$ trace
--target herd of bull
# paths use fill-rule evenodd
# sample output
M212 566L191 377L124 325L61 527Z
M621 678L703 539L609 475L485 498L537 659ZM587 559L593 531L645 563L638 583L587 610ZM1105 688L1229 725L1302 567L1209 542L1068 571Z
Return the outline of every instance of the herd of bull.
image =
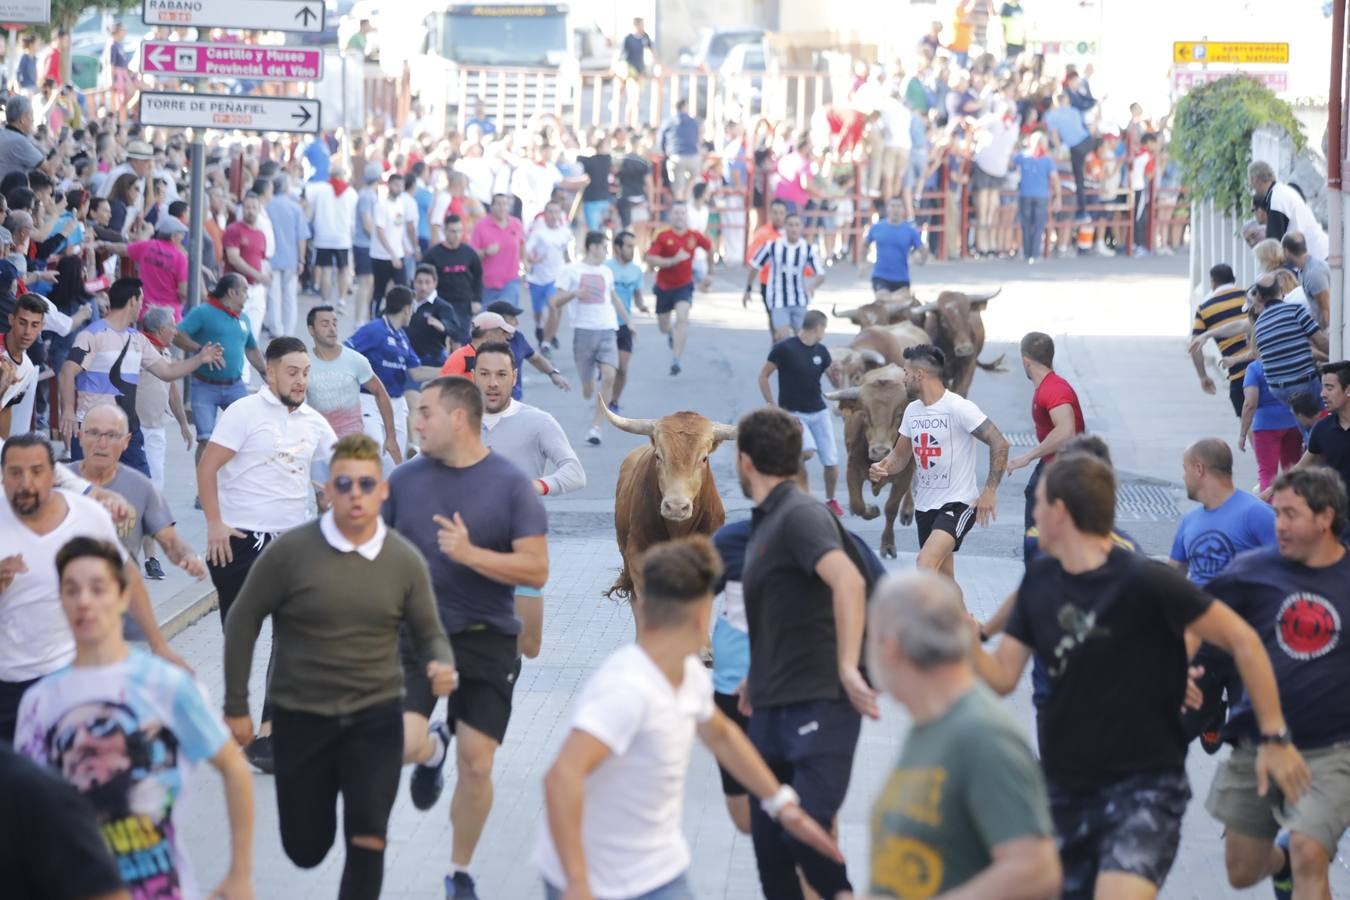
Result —
M863 491L869 467L891 451L905 407L914 399L907 391L902 367L904 350L919 344L932 344L942 349L947 361L942 380L950 390L966 396L977 368L1003 372L1003 356L989 363L978 360L986 339L981 313L999 290L978 294L944 290L933 303L923 304L912 298L875 301L834 315L857 324L861 329L845 348L831 348L831 355L840 367L844 388L825 394L844 418L847 459L846 481L851 512L867 520L879 516L879 509L865 501ZM640 595L641 585L634 582L638 557L651 545L691 533L712 534L725 523L725 512L710 466L710 456L722 442L735 439L737 427L713 422L697 412L681 411L656 419L633 419L612 413L599 393L596 400L614 428L649 438L649 443L631 451L621 464L616 487L614 521L623 567L607 595L628 600ZM913 505L909 490L913 469L908 467L890 480L879 553L888 559L897 557L894 526L898 516L905 526L912 521ZM888 483L872 484L874 498Z

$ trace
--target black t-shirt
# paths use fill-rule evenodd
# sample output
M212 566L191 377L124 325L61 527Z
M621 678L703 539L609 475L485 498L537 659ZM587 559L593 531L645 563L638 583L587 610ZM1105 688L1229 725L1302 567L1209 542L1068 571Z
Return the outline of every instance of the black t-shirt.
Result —
M446 337L453 338L458 344L467 342L468 323L461 321L454 307L442 298L435 296L430 301L417 306L405 330L413 349L423 365L442 365L447 357ZM435 328L428 320L434 318L442 324L443 330Z
M1346 485L1350 487L1350 432L1342 428L1337 414L1331 414L1317 422L1312 428L1308 443L1308 451L1323 457L1327 465L1339 473Z
M466 244L462 243L454 249L447 248L444 244L437 244L429 248L423 256L422 262L435 267L437 272L437 295L458 308L474 303L481 303L482 293L482 267L480 258L474 249Z
M1115 546L1103 567L1072 576L1053 557L1041 557L1028 566L1005 631L1031 649L1044 660L1050 684L1049 696L1040 711L1041 754L1047 778L1061 789L1090 792L1135 774L1183 771L1187 742L1179 717L1188 673L1183 630L1207 610L1212 599L1172 568Z
M646 179L651 170L651 164L639 156L632 154L628 154L621 161L616 174L619 185L620 195L625 198L646 196Z
M1350 709L1332 698L1345 698L1350 691L1350 644L1344 640L1343 623L1350 618L1350 553L1331 566L1314 568L1283 558L1277 548L1262 548L1238 555L1207 589L1245 619L1260 635L1274 670L1283 712L1296 746L1307 751L1350 739ZM1225 739L1256 738L1259 728L1246 692L1224 728Z
M597 155L579 157L578 161L589 181L583 192L583 202L597 202L609 200L611 196L609 181L612 165L612 157L608 154L595 154Z
M751 705L758 708L821 700L833 701L843 697L838 671L832 589L815 574L816 565L827 552L845 549L837 521L823 504L786 482L774 489L752 513L752 529L745 553L742 580L751 649L751 659L747 683Z
M824 410L826 406L819 380L831 364L831 357L827 348L819 343L807 347L796 335L774 345L767 359L778 368L779 406L792 412L811 413Z
M63 900L74 897L102 896L123 888L121 874L102 836L93 807L74 787L0 743L0 793L10 811L24 810L22 815L11 813L0 818L0 894L32 900Z
M622 52L626 63L640 74L644 72L645 55L643 51L653 47L650 36L646 34L638 35L630 32L624 39L622 47Z

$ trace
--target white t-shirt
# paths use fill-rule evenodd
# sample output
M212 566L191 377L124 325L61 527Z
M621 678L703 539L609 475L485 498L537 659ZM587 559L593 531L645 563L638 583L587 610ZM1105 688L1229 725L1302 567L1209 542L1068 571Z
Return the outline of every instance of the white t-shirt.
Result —
M377 232L382 229L389 246L397 250L406 246L405 208L398 197L391 199L387 197L378 201L374 210L373 221L374 230L371 237L370 252L371 258L389 261L393 258L386 249Z
M350 186L337 196L332 184L326 181L307 183L305 191L313 213L312 222L314 247L321 249L348 249L352 247L358 191Z
M897 97L888 96L880 103L879 110L884 130L883 142L885 147L892 149L909 149L913 146L910 131L912 113Z
M570 305L574 310L573 328L593 330L616 330L619 324L617 314L612 301L614 286L612 270L606 265L593 266L584 262L576 262L565 267L559 275L554 287L558 292L579 291L578 295Z
M415 237L409 234L406 223L413 223L415 227L420 215L415 196L411 192L406 191L398 197L402 207L405 226L403 230L405 256L410 256L416 253L419 248L416 243Z
M1271 209L1284 214L1289 221L1288 232L1301 232L1304 236L1308 251L1313 258L1323 260L1327 259L1329 252L1329 240L1319 221L1307 203L1292 187L1284 183L1276 183L1270 194L1269 205Z
M520 199L522 206L522 222L532 222L537 215L541 213L551 198L553 190L563 180L560 172L556 165L528 162L518 166L510 183L512 192Z
M307 404L325 417L339 438L363 432L361 398L361 387L375 376L370 362L364 355L349 347L341 346L338 357L330 361L323 360L311 351L311 367L307 391Z
M265 387L253 395L234 402L219 417L209 441L236 453L218 472L218 498L222 521L232 528L275 534L301 525L310 519L309 501L313 492L312 481L325 481L310 470L326 465L337 437L325 418L306 403L291 412Z
M570 725L602 742L612 754L586 778L582 833L591 889L598 898L637 897L675 879L689 868L691 855L682 833L682 809L686 777L697 724L709 721L714 713L711 677L695 657L686 658L683 682L675 689L641 648L632 644L611 655L588 679L578 698ZM545 820L538 837L533 862L547 882L561 889L565 884L565 875Z
M22 555L27 570L16 575L8 588L0 592L0 681L19 682L41 677L69 665L74 659L75 643L59 600L59 584L55 562L57 552L72 538L84 536L104 540L116 545L125 560L125 553L110 515L99 503L77 493L56 489L69 506L66 516L56 528L44 535L37 534L15 516L9 502L0 503L0 555Z
M925 406L921 400L914 400L906 408L898 433L912 442L914 473L912 486L915 508L924 511L938 509L949 503L957 502L972 505L979 495L976 479L976 440L971 433L988 418L974 403L949 390L933 406Z
M16 368L16 377L14 383L0 397L0 409L11 408L11 425L8 437L28 433L31 429L33 391L37 383L39 370L25 351L18 360L13 359L3 345L3 337L0 335L0 353L9 358Z
M991 176L1004 177L1008 173L1012 150L1016 142L1018 131L1017 122L1005 120L1001 114L989 114L979 120L974 159L981 169Z
M525 244L525 258L532 264L526 278L530 284L546 285L555 283L566 262L566 255L572 243L572 233L565 223L560 223L558 227L552 229L541 219L532 228ZM539 254L539 259L535 259L535 254Z

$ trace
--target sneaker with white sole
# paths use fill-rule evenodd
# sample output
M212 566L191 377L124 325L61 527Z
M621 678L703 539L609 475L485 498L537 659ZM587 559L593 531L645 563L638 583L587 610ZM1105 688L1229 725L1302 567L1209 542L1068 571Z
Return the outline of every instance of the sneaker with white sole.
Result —
M415 808L423 811L431 809L442 794L444 783L443 768L448 757L452 737L448 724L442 720L428 725L428 731L439 736L445 751L439 765L416 765L409 781L410 792Z
M601 433L598 427L593 426L588 430L587 441L590 445L597 446L601 444Z

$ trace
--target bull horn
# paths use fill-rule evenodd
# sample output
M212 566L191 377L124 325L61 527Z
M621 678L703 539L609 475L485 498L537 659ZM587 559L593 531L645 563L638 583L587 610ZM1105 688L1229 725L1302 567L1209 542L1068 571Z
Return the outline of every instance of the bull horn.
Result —
M856 323L857 309L846 310L844 313L839 313L837 309L837 304L833 304L831 311L832 315L837 318L844 318Z
M860 387L849 387L823 394L825 399L833 402L850 401L855 401L859 399L860 395Z
M1000 294L1002 289L1002 286L991 291L976 293L967 293L967 296L972 303L987 302Z
M920 315L927 315L936 312L938 308L938 303L928 303L921 305L913 306L908 310L911 314Z
M721 423L713 423L713 436L715 441L720 442L737 440L738 428L736 425L729 425Z
M622 431L632 434L650 437L654 432L657 421L650 419L633 419L615 414L609 408L601 392L597 391L596 402L612 425Z
M874 364L878 366L883 366L887 364L887 360L883 354L875 350L864 348L856 351L861 359L866 362Z

